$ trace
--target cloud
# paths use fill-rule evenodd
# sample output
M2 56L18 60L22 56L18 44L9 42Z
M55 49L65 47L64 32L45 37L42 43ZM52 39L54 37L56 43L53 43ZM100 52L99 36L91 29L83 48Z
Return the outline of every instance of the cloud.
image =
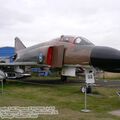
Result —
M0 19L1 17L0 22L0 28L2 28L3 30L4 27L14 25L18 23L19 22L25 22L27 23L31 21L32 19L32 17L24 11L25 9L21 7L21 3L18 3L18 5L16 0L10 0L12 1L6 0L0 0L1 4L0 5L1 10L0 8Z
M13 45L14 42L13 39L16 35L17 36L22 38L24 43L28 46L39 43L40 42L52 39L52 38L60 36L62 34L81 35L89 39L97 45L106 45L114 47L120 49L120 44L119 46L120 40L120 35L119 30L120 32L120 19L119 15L120 11L120 6L119 8L120 1L118 0L84 0L50 0L19 0L21 1L15 0L0 0L0 33L1 44L0 46L7 45L5 44Z

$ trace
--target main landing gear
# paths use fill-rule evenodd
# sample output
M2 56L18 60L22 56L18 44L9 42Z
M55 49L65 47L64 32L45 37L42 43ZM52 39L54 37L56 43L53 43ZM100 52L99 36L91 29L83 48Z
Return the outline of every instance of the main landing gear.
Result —
M85 91L86 89L86 93L90 94L91 92L92 94L92 86L91 85L87 85L82 87L81 87L80 91L83 93L85 93Z
M69 77L61 75L61 81L63 82L67 82L67 78Z
M4 81L2 82L5 83L6 83L6 75L1 69L0 71L0 80Z

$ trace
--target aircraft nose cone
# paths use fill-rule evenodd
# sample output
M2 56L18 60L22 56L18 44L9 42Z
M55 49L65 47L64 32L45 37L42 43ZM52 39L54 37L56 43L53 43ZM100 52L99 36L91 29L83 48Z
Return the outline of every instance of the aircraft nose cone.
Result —
M104 47L98 46L94 48L93 49L91 53L91 59L90 64L94 67L96 67L106 71L113 72L120 72L120 51L109 47Z

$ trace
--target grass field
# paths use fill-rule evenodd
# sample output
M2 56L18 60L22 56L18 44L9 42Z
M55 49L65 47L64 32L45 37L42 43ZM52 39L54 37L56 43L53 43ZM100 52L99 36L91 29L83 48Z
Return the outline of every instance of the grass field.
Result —
M81 84L76 83L72 84L67 83L61 84L54 84L56 85L48 84L30 84L22 83L15 81L8 81L4 87L4 91L3 96L1 93L0 96L0 106L49 106L55 106L59 113L58 115L46 115L38 116L40 117L35 120L120 120L120 118L112 115L108 113L113 110L120 109L120 98L116 94L116 89L114 88L93 87L93 95L88 95L87 100L88 98L88 105L87 107L92 111L89 113L84 113L80 110L84 108L84 94L80 92L80 88Z

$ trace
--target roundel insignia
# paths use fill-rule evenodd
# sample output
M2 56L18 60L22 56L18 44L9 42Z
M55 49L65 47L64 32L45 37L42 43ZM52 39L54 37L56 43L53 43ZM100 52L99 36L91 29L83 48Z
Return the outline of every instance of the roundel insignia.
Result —
M42 63L44 59L43 58L43 54L41 52L39 55L39 62Z

